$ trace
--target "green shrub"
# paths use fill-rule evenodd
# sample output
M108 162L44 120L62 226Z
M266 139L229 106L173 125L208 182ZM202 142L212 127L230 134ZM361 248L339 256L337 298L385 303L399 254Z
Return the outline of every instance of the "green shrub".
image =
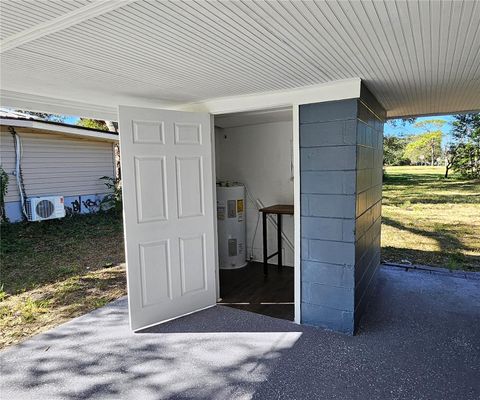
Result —
M119 178L115 178L104 176L100 178L111 192L104 197L100 203L100 210L104 211L109 210L113 210L121 214L123 208L122 191L121 181Z

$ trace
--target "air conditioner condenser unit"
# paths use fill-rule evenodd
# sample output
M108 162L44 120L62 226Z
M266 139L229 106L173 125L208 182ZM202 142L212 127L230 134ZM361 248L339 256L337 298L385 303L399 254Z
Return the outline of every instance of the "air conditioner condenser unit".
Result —
M28 221L38 221L54 219L61 218L65 217L66 213L65 214L64 200L63 196L50 196L46 197L38 197L28 198L26 202L26 208Z

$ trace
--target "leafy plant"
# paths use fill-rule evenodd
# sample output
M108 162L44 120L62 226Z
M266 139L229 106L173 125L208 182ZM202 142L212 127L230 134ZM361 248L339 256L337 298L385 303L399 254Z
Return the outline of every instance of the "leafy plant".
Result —
M100 178L108 189L110 193L105 196L100 203L100 210L104 211L112 209L117 212L122 212L123 207L121 179L117 178L107 177L109 176L104 176Z
M49 302L48 300L34 300L28 296L23 304L19 308L19 312L24 322L32 322L36 320L40 315L48 312Z
M9 179L8 174L4 171L3 167L0 166L0 220L3 222L8 222L5 211L5 197L8 191L8 185Z
M0 286L0 302L4 300L7 296L7 294L4 289L4 285L2 283Z

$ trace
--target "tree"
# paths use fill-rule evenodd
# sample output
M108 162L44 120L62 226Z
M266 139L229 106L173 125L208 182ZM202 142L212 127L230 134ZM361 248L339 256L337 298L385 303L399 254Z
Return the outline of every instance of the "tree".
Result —
M446 168L444 177L447 178L450 170L453 166L455 162L458 155L459 155L458 148L459 147L458 143L451 143L446 146L445 151L445 166Z
M21 113L38 117L46 121L57 122L61 123L65 122L66 117L63 115L38 112L23 110L18 110L18 109L14 111Z
M388 123L392 128L404 127L408 124L413 124L416 120L416 118L401 118L399 119L392 119L387 121L387 125Z
M404 157L408 158L415 164L422 163L428 163L433 166L437 158L441 157L441 151L442 131L435 131L433 132L425 133L412 137L412 139L405 147Z
M480 113L468 113L470 114L454 115L455 120L452 124L453 126L452 135L455 142L451 147L452 157L451 168L465 177L476 179L480 179Z
M383 140L384 148L384 165L406 165L410 164L410 160L403 157L406 146L410 140L409 136L405 138L392 135L385 135Z
M105 121L86 118L80 118L80 119L77 123L78 126L80 126L88 128L102 130L107 131L109 130L107 125Z
M430 163L433 167L436 159L436 154L440 155L442 154L438 154L439 150L441 153L441 142L442 134L440 129L446 124L446 121L442 119L428 119L430 120L417 121L414 126L423 130L425 134L433 134L429 136L430 140L429 145L429 151ZM440 135L440 143L437 143L437 136Z

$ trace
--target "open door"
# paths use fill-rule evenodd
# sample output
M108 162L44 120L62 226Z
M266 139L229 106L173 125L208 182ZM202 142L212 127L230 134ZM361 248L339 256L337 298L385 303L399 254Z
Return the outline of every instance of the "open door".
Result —
M130 325L135 330L209 307L216 303L215 266L214 206L210 114L194 113L120 106L119 113L125 239Z

